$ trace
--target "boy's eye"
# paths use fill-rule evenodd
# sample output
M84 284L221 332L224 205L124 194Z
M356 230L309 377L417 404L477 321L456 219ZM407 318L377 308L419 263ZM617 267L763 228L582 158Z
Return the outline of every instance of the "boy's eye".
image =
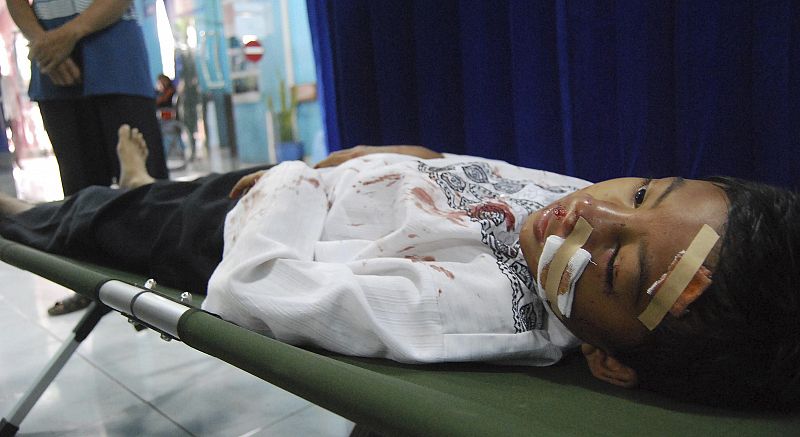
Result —
M634 198L634 205L635 207L639 207L643 202L646 196L647 191L649 184L649 182L642 186L636 191Z

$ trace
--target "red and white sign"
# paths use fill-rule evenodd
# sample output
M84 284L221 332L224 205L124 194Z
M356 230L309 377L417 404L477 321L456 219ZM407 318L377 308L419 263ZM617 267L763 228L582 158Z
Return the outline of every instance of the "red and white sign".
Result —
M254 62L258 62L262 57L265 51L260 42L256 40L253 40L246 43L243 49L245 57L248 61Z

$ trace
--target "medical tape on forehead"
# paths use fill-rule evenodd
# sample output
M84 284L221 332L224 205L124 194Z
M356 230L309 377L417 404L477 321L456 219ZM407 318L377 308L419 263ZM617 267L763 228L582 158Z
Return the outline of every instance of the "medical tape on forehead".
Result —
M563 317L563 315L558 307L558 288L564 272L567 267L572 256L587 242L590 235L593 230L591 226L583 217L579 217L578 221L569 236L565 239L563 244L556 253L551 263L549 268L545 285L545 292L553 310L559 317Z
M680 296L703 263L719 238L719 236L709 225L705 224L696 235L683 255L644 311L637 317L649 330L653 330L661 321Z

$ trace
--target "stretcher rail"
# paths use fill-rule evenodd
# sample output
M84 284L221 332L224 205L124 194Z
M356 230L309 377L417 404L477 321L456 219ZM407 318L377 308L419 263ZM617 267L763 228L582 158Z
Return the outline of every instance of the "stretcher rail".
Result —
M53 281L101 302L135 320L180 340L191 347L222 360L368 428L387 434L410 435L628 435L667 433L673 435L800 435L800 411L787 414L729 411L682 403L639 390L625 390L594 380L578 356L550 368L527 368L478 364L404 365L385 360L347 357L295 347L244 329L199 309L201 297L158 285L152 291L145 288L146 277L48 254L0 238L0 259ZM14 423L7 430L16 432Z

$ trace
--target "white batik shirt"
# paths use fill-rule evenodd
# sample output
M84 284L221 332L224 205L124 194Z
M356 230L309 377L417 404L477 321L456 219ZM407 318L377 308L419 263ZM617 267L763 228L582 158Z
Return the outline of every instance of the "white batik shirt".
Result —
M551 365L578 342L539 300L519 246L519 232L527 215L589 183L583 180L480 158L450 155L442 159L426 160L396 154L378 154L348 161L336 168L315 170L300 162L286 162L272 168L237 204L226 218L223 260L212 276L204 308L242 326L292 344L317 347L348 355L390 358L402 362L485 361L537 365Z

